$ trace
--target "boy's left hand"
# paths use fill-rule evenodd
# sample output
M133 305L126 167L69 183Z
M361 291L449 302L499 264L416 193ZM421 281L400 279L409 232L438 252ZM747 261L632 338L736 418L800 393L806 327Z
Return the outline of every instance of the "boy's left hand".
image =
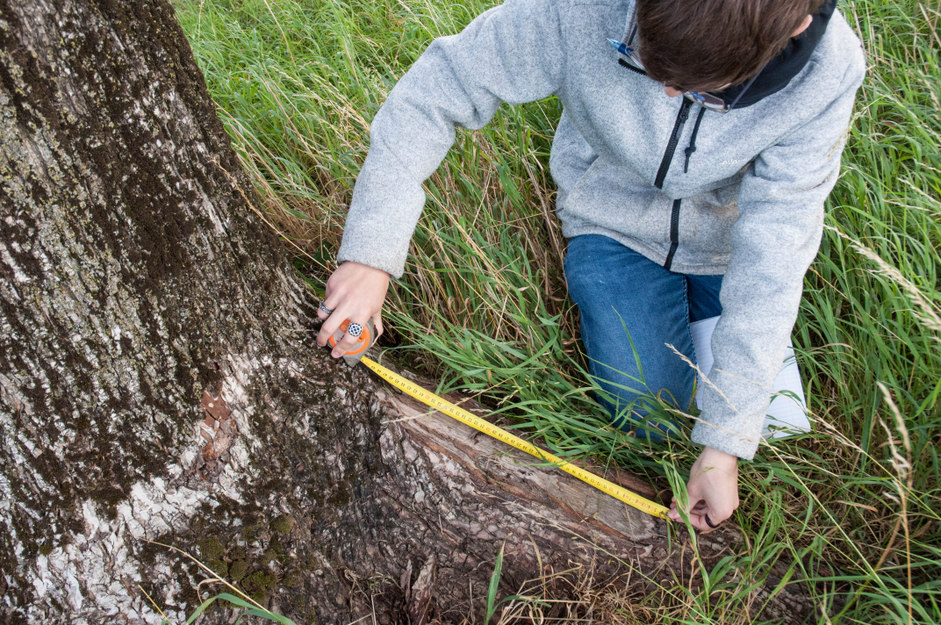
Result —
M738 487L737 457L706 446L691 468L689 481L687 485L690 523L699 531L709 531L730 517L739 504ZM674 496L668 516L675 521L680 521L681 517L677 508L677 501Z

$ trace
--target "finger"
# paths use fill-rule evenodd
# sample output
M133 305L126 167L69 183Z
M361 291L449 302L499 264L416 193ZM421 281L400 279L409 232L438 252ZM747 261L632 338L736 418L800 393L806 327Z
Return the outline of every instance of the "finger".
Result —
M326 318L319 331L316 337L316 343L321 347L326 346L329 338L335 331L339 323L328 318Z
M349 353L359 353L363 348L363 343L366 335L356 336L346 331L340 338L333 347L330 355L337 358Z
M325 318L317 335L316 340L317 344L322 347L327 345L329 340L338 329L345 319L344 310L339 306L337 307L341 309L333 309L332 313ZM317 311L319 315L323 311Z
M707 524L705 519L707 515L698 513L692 513L689 515L690 523L698 532L707 533L714 529Z
M318 308L317 315L320 320L325 320L332 314L333 310L329 306L326 301L327 300L322 300Z
M675 521L681 521L682 519L677 500L673 498L668 516ZM706 505L704 501L700 499L689 511L688 516L697 515L702 515L706 510Z
M373 341L377 340L383 333L384 329L381 316L381 310L373 316L375 335L373 338Z
M689 512L700 511L705 503L703 500L698 500L695 505L688 509ZM675 509L681 508L679 500L674 496L671 501L671 507Z
M691 519L695 517L696 521L695 526L700 529L706 529L713 528L718 525L711 520L710 514L713 514L707 504L704 500L700 500L691 509L689 515Z
M724 522L731 517L732 511L727 511L719 509L710 508L705 504L690 517L695 516L697 520L694 524L694 527L703 532L709 532L717 528Z
M704 514L704 516L708 516L708 520L712 523L711 527L715 527L726 521L732 516L734 509L730 509L712 508L707 511L708 514Z
M331 354L335 358L343 355L347 352L356 350L357 346L361 346L362 341L369 340L366 319L359 321L353 321L349 323L343 335L333 348ZM350 331L359 325L359 333ZM344 329L341 324L340 330Z

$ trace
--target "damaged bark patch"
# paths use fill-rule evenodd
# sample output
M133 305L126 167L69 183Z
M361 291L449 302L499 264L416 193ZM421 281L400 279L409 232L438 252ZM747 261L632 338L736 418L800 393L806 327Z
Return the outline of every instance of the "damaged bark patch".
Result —
M229 458L229 451L235 441L238 434L238 427L232 416L232 411L227 405L221 394L214 395L208 390L204 390L201 400L201 406L204 412L205 416L199 425L201 436L205 442L192 470L198 474L204 481L213 481L217 479Z

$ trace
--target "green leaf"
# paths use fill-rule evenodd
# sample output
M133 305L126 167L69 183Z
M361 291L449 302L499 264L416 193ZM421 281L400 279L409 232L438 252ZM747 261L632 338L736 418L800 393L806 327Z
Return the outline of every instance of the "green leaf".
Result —
M487 602L487 610L484 624L490 623L498 605L496 601L496 595L501 575L505 542L501 547L496 559L494 570L491 576L488 589Z

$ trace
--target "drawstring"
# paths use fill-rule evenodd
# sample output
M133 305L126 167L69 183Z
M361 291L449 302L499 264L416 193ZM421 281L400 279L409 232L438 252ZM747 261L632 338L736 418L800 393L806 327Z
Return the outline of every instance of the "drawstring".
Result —
M698 133L701 121L706 110L705 107L701 107L695 122L688 147L685 150L685 155L684 174L688 172L689 163L691 155L696 151L695 141Z

